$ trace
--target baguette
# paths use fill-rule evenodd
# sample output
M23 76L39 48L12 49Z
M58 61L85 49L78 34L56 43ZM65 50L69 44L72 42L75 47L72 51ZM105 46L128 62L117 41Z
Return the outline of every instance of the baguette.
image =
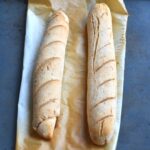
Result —
M90 13L88 17L87 29L88 31L88 64L87 99L87 108L88 126L91 139L95 144L100 145L104 145L110 141L113 135L115 126L116 112L116 105L117 97L116 90L117 86L116 75L116 63L114 45L113 41L112 24L112 20L110 10L106 4L100 3L102 4L96 4Z
M65 13L61 11L56 11L52 16L48 24L48 27L45 33L43 41L40 48L39 53L35 67L35 69L33 75L33 120L32 125L33 123L33 129L44 138L48 139L52 138L57 118L60 114L61 91L64 65L65 52L66 46L69 30L69 20Z

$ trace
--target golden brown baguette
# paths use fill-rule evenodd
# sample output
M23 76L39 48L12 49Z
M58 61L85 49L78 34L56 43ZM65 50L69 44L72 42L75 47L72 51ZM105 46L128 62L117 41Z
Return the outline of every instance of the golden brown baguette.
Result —
M46 30L42 44L39 53L33 76L33 128L43 137L48 139L52 138L57 118L60 114L61 91L64 65L65 52L66 46L69 30L69 20L65 13L61 11L56 11L52 16L49 21L47 30Z
M112 24L112 20L110 11L107 5L102 3L103 4L96 4L90 13L88 19L88 46L88 78L87 85L88 83L87 100L87 108L88 124L90 136L93 142L98 145L104 145L110 141L113 135L115 126L116 110L116 102L117 98L116 91L117 86L116 75L116 63L114 45L113 41Z

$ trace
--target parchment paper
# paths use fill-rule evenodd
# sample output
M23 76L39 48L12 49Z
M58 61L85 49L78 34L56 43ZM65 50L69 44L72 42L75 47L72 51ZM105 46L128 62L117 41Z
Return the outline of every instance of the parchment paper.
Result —
M75 0L29 0L28 8L27 12L26 31L24 52L23 69L22 79L19 99L18 108L17 133L16 140L16 150L115 150L118 138L121 117L122 101L123 90L124 72L125 49L126 41L126 29L128 13L122 0ZM117 82L118 86L117 88L118 92L117 107L117 120L116 124L115 133L112 141L108 145L104 147L100 147L93 144L90 139L89 136L87 124L86 108L86 104L87 64L87 34L86 30L87 16L89 12L96 2L99 3L104 2L110 7L112 15L113 23L113 31L117 62ZM31 87L32 79L32 73L36 57L43 35L48 17L53 11L59 9L63 9L68 16L70 20L70 30L69 37L66 50L64 74L63 81L61 105L61 114L58 120L53 139L50 141L45 141L34 132L31 125L32 119L32 91Z

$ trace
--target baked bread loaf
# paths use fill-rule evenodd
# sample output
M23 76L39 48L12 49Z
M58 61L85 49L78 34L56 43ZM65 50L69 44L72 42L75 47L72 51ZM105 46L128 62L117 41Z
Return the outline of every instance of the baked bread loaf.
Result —
M44 36L43 41L40 48L39 53L35 67L33 75L33 128L43 137L47 139L48 139L52 138L57 118L60 114L61 91L64 65L65 52L66 46L69 30L69 20L65 13L61 11L56 11L50 18L47 29Z
M102 4L96 4L89 14L87 27L88 35L88 65L87 98L87 110L88 124L90 136L93 142L98 145L104 145L110 141L113 135L115 126L116 112L117 92L116 94L117 88L116 73L116 63L114 46L112 28L112 20L110 10L106 4L100 3Z

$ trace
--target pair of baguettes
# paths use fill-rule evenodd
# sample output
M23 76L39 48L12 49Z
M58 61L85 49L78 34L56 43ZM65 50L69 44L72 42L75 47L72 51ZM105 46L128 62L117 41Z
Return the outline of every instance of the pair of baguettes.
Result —
M103 145L109 142L113 135L115 126L116 112L116 102L117 98L116 91L117 86L116 75L116 63L114 45L113 41L112 26L112 20L110 11L107 5L102 3L103 4L96 4L89 14L87 26L88 36L88 71L87 86L88 84L87 93L87 117L90 136L93 142L98 145ZM64 66L65 52L69 30L69 20L66 14L61 11L56 11L52 16L49 23L40 49L39 54L34 72L33 85L33 128L43 137L48 139L52 138L56 123L57 119L60 115L61 91L63 75Z

